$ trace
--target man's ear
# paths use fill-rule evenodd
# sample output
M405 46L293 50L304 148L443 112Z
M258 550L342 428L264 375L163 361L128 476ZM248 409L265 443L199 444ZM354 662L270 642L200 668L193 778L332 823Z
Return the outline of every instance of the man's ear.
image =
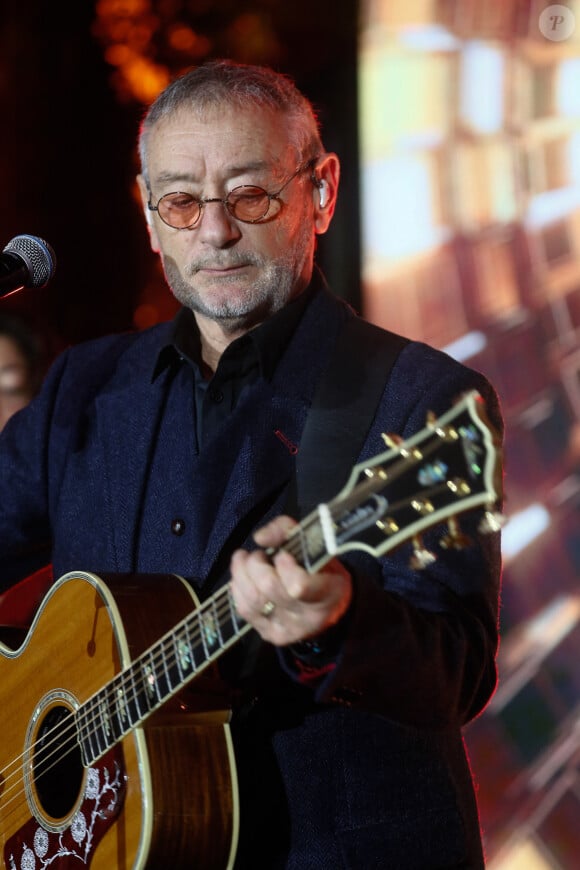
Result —
M313 196L314 208L314 224L316 234L322 234L326 232L331 222L336 205L340 174L340 162L336 154L327 152L314 168L312 178L314 186Z
M160 247L156 230L153 219L153 212L149 209L148 204L150 195L143 176L141 174L137 176L137 182L141 199L143 211L149 235L151 248L155 253L159 253Z

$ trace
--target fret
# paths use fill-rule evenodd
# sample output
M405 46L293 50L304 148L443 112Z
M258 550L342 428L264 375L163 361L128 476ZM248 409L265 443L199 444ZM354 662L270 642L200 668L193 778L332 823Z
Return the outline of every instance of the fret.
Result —
M189 648L195 671L204 665L207 661L208 656L204 641L202 627L200 610L193 613L187 621L187 634L189 641Z
M177 688L181 686L183 679L180 668L180 664L175 654L174 637L172 635L163 642L163 660L168 689L168 694L173 692Z
M86 704L74 712L74 720L78 743L81 751L83 767L87 765L87 754L85 750L85 734L86 712Z
M158 684L157 673L155 665L154 650L150 650L146 655L141 657L142 664L141 669L141 675L143 687L143 701L146 703L149 710L153 710L161 699Z
M104 696L108 710L108 721L111 729L112 739L109 741L111 746L120 739L124 732L124 729L121 723L119 713L119 709L117 701L117 688L116 683L117 678L111 683L100 693Z
M143 717L143 713L139 704L139 692L135 682L135 677L136 669L134 665L126 669L125 673L129 680L126 696L128 701L127 708L131 727L137 724ZM144 694L142 691L142 698Z
M187 639L187 644L189 648L193 670L196 671L204 661L204 652L198 630L198 617L197 612L192 616L190 616L184 624L185 631Z
M83 763L88 766L114 744L116 736L113 732L113 725L107 700L107 689L103 689L81 708L77 712L75 719L79 740L83 757Z
M217 597L219 596L214 596L211 600L211 604L213 624L215 629L217 644L219 648L223 648L223 643L222 626L219 612L217 606Z
M197 616L198 624L199 626L200 638L203 651L203 658L204 662L209 660L210 656L210 646L208 646L207 638L205 628L205 615L203 610L199 610Z
M92 712L92 716L91 745L95 747L94 756L97 757L103 752L106 745L104 730L102 722L101 708L99 696L97 696L93 705Z
M235 635L239 635L242 626L246 624L239 616L231 591L231 587L228 583L226 587L226 593L230 615L230 619L233 631Z
M150 709L155 709L167 694L165 686L164 674L159 662L159 646L155 646L149 653L142 669L145 699Z
M221 640L219 628L219 621L212 606L214 601L212 599L203 606L200 615L200 624L202 635L202 640L207 660L210 660L212 656L221 646Z
M94 702L92 698L84 707L80 708L76 716L77 732L80 736L80 743L83 759L84 766L88 767L98 755L94 741L94 729L93 724L94 718L93 714Z
M103 738L102 729L100 725L99 696L96 696L93 700L91 711L91 718L90 723L91 727L90 734L90 743L94 757L98 757L102 749L104 741Z
M122 671L115 680L115 703L117 714L117 718L121 734L128 733L137 717L135 715L135 705L133 699L133 687L128 680L128 671Z
M87 745L88 735L86 729L86 705L77 710L74 717L78 743L80 747L82 759L82 763L85 768L89 766L92 760Z
M99 712L99 717L101 725L101 729L104 737L108 739L105 742L105 746L110 745L110 741L112 736L112 726L109 707L107 702L106 693L100 692L97 696L97 701Z
M113 730L119 738L129 730L129 719L123 674L123 672L115 677L111 684L110 705L112 712L111 720L113 725Z
M219 592L220 604L219 602L218 609L221 614L220 631L221 643L222 647L226 646L229 642L237 637L239 633L240 627L238 620L235 613L235 607L229 585Z
M312 571L315 563L328 552L325 543L325 537L323 528L318 516L309 519L300 525L296 530L296 534L300 543L301 552L301 556L298 560L307 570Z
M155 648L155 656L157 664L157 674L156 689L158 697L160 701L171 694L172 686L169 677L165 652L165 647L164 643L160 643Z
M192 647L189 637L188 627L185 623L179 630L173 633L173 641L174 655L176 666L179 672L181 682L185 681L195 670L195 664Z

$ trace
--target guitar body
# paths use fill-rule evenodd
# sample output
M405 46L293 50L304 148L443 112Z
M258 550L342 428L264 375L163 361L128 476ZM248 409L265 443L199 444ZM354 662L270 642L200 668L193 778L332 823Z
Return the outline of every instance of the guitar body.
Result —
M73 713L198 605L190 586L174 575L111 576L104 580L90 573L65 574L48 592L22 645L15 651L0 642L0 708L2 740L0 746L0 862L6 869L49 866L55 870L90 866L94 870L140 870L144 868L192 868L223 870L232 867L237 844L238 814L235 764L228 724L229 710L218 680L201 674L190 687L183 688L88 767L83 766Z

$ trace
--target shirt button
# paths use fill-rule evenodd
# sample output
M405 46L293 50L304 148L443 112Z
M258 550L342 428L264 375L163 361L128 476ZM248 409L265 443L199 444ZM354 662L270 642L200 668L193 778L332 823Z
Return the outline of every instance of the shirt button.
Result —
M213 402L217 404L221 403L224 399L224 395L222 391L218 389L210 391L210 397Z
M174 518L171 523L171 530L174 535L179 536L183 535L185 531L185 521L180 518Z

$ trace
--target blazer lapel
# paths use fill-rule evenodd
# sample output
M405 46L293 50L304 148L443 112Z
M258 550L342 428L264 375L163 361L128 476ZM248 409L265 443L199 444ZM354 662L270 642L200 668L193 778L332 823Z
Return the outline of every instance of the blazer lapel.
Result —
M119 361L118 375L113 378L107 391L100 394L96 401L98 427L104 456L104 471L108 496L110 539L113 543L114 555L118 572L134 571L135 538L150 461L150 456L164 403L166 372L152 381L152 374L158 351L163 342L162 333L164 327L146 334L135 342Z
M226 547L228 558L234 548L243 544L253 528L260 524L280 497L294 471L295 457L292 447L299 435L300 427L305 417L305 404L298 401L281 402L280 398L273 395L270 385L264 383L259 390L254 390L251 399L236 409L231 421L204 450L203 460L194 481L196 514L201 515L208 504L214 504L213 519L205 514L210 525L204 529L204 552L200 569L200 577L208 577L221 551Z
M237 408L229 425L208 446L208 462L203 462L204 473L195 497L203 504L211 488L220 487L221 498L212 527L206 530L206 542L201 575L207 578L219 562L219 570L228 561L232 550L243 543L253 528L284 511L286 490L295 473L297 452L309 409L319 377L325 366L346 310L328 291L321 291L313 300L305 312L293 338L279 363L272 383L264 382L252 392L250 400Z

